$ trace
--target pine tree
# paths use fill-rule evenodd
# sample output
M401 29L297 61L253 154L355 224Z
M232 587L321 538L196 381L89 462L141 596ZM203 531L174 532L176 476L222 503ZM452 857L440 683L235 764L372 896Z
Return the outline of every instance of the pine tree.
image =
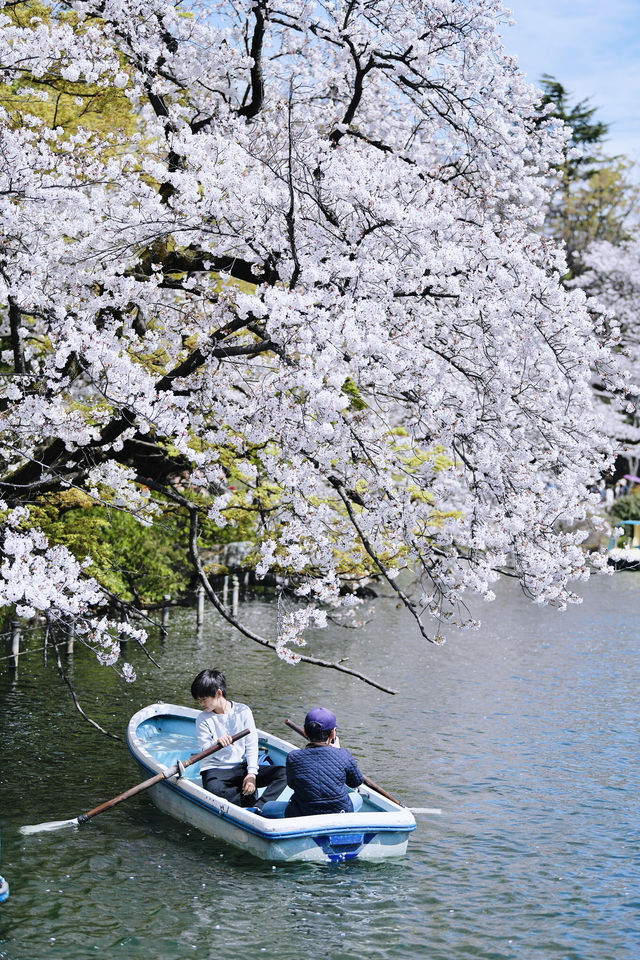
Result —
M597 107L590 106L589 98L572 104L570 94L560 82L548 74L544 74L541 83L544 94L541 101L541 113L549 120L562 122L569 130L562 162L556 166L557 184L546 219L546 229L550 234L564 243L569 269L567 281L584 271L582 256L592 242L604 240L617 244L629 239L628 220L637 204L639 191L630 178L631 164L624 156L609 156L603 151L610 125L596 118Z

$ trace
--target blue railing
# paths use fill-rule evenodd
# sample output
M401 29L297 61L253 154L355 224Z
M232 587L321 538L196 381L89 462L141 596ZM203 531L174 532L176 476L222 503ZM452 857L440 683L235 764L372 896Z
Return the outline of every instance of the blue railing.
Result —
M640 520L632 520L622 521L615 521L615 528L626 526L634 527L640 525ZM610 539L608 547L609 552L615 545L617 541L618 537L612 535ZM632 529L626 536L630 536L636 532Z

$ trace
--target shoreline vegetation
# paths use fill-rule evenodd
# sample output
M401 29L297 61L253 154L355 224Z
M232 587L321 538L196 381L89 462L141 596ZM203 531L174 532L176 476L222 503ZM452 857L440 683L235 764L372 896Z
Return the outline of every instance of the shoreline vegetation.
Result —
M201 551L201 560L207 572L207 582L218 598L218 610L232 625L243 629L237 618L239 602L268 597L279 606L283 602L289 610L295 609L297 600L294 590L288 588L286 577L269 570L259 578L255 569L255 538L211 544ZM6 654L0 658L12 675L16 676L20 658L27 654L42 652L45 667L48 649L55 660L59 677L68 686L76 708L84 719L107 737L121 739L102 727L84 711L69 675L69 667L73 660L75 635L73 623L53 629L46 612L29 619L16 617L15 609L5 606L0 622L0 636L5 639ZM616 548L610 550L616 522L628 517L640 518L640 496L636 487L617 499L604 495L599 509L589 518L573 528L586 530L587 535L581 546L587 552L609 552L609 565L617 569L637 569L640 550L629 549L632 540L619 537ZM142 622L147 631L161 638L168 637L171 609L196 609L196 637L201 637L204 620L205 592L196 577L188 583L183 582L178 593L170 594L159 579L156 593L149 600L138 595L124 607L120 598L113 598L114 612L125 619ZM374 573L358 582L345 583L343 589L352 593L361 600L373 600L381 596L378 576ZM396 692L354 670L306 656L310 662L343 670L387 693ZM158 564L163 551L165 530L161 530L160 543L148 552ZM119 654L126 658L129 640L125 632L119 639ZM146 528L147 548L153 539L154 527ZM159 666L141 641L140 648L151 662ZM274 646L271 642L255 636L263 645ZM126 541L120 541L120 549L126 553ZM411 596L412 586L404 586L405 591ZM28 637L37 639L35 649ZM161 562L169 562L166 554ZM182 556L179 548L176 557Z
M174 558L166 543L166 531L162 530L154 544L154 528L141 528L136 524L136 532L144 531L148 560L146 572L140 567L136 570L120 567L121 575L128 577L133 589L129 598L111 597L114 608L147 615L158 613L164 618L168 609L198 607L200 589L196 575L180 581L177 570L184 553L176 541ZM242 539L212 544L202 549L200 555L211 586L221 597L225 606L237 606L238 599L248 595L277 597L284 592L289 602L295 602L295 592L289 588L286 573L279 574L271 570L258 577L255 567L256 539ZM640 487L634 487L631 492L616 499L607 500L586 520L565 529L587 531L581 547L587 552L601 552L609 547L617 522L640 518ZM363 600L377 599L381 576L372 571L362 575L358 580L344 581L341 590ZM30 619L17 617L14 608L5 607L0 618L0 629L6 631L10 623L20 622L22 631ZM151 581L154 576L157 581L145 596L134 587L135 577L146 577ZM120 551L132 560L140 545L120 539ZM74 545L74 534L65 538L71 549ZM105 549L100 548L95 551L104 560ZM625 537L620 537L617 546L622 548ZM162 618L154 625L162 630ZM91 575L96 576L95 569L90 569ZM505 572L511 568L507 562ZM108 590L108 582L102 585Z

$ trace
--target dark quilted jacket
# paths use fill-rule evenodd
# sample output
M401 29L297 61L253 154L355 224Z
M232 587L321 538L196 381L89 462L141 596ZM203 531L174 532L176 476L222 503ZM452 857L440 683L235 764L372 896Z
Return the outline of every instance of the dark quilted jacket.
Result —
M284 813L287 817L352 811L352 805L345 785L355 787L362 783L363 777L354 759L348 750L327 745L309 746L302 749L291 751L287 756L286 764L287 784L295 791Z

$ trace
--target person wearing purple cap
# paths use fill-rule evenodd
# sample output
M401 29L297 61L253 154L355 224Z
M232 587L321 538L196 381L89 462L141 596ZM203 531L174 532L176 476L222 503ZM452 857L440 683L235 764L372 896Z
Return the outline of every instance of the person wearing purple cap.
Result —
M348 750L338 746L336 738L336 717L329 709L314 706L305 716L304 729L309 741L304 748L292 751L287 755L286 766L287 785L294 791L285 810L285 817L289 817L346 812L352 812L361 806L362 800L358 794L350 795L346 787L355 788L363 782L363 777L355 760Z

